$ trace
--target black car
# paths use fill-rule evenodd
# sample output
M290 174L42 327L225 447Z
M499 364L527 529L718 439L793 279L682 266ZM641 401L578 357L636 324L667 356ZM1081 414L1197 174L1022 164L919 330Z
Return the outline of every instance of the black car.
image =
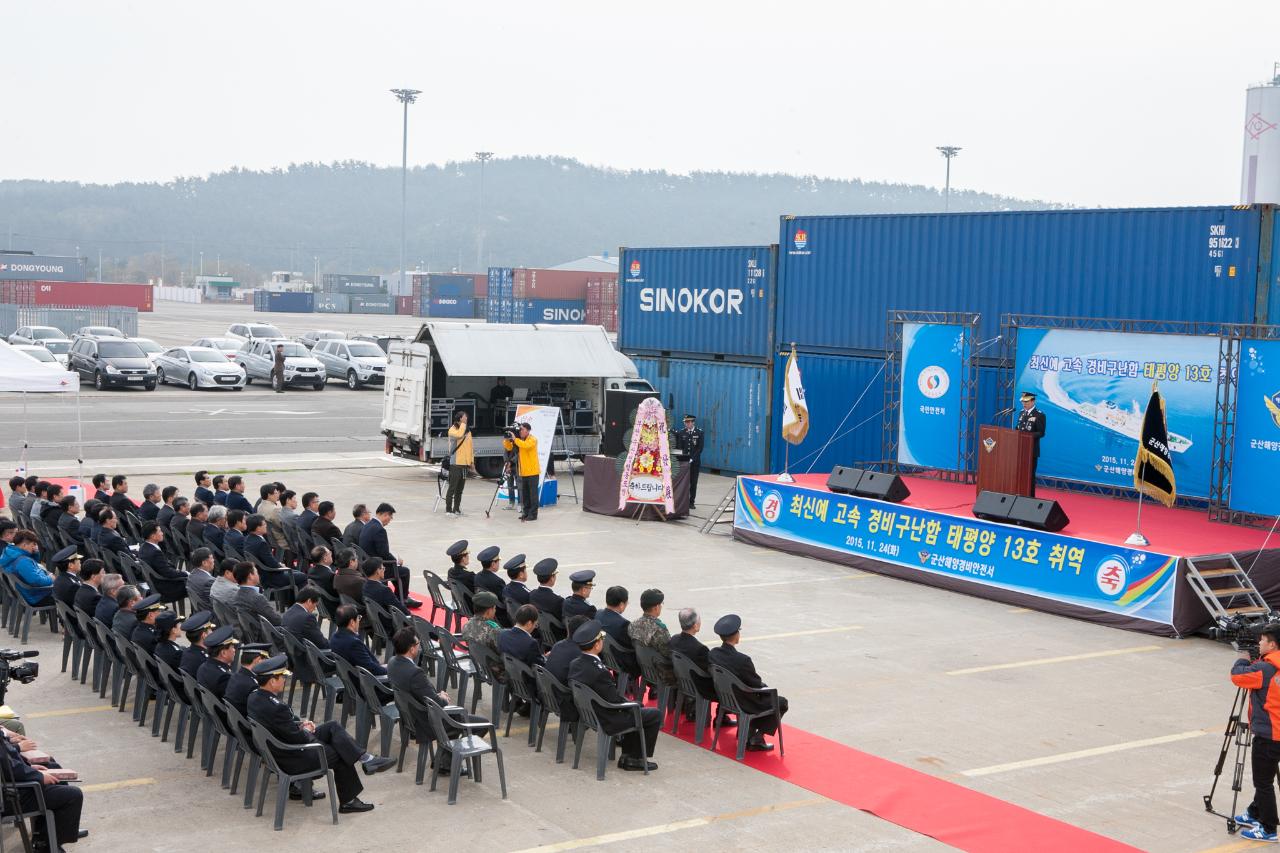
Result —
M70 348L69 369L77 373L81 381L91 379L96 389L137 386L152 392L157 386L157 375L151 362L138 344L121 338L107 337L78 337Z

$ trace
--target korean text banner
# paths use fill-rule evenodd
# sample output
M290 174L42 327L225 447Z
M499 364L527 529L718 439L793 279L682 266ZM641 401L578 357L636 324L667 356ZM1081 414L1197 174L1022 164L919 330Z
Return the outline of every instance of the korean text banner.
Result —
M1280 491L1276 486L1276 472L1280 470L1280 341L1244 340L1241 345L1236 403L1235 430L1229 505L1231 509L1270 516L1280 514Z
M1149 400L1153 379L1165 398L1170 452L1179 495L1207 497L1209 493L1218 375L1219 339L1215 337L1090 331L1086 330L1019 328L1016 343L1016 393L1031 391L1037 394L1037 406L1046 416L1046 432L1041 442L1038 476L1133 489L1135 459L1141 432L1145 401Z
M956 325L903 323L901 398L898 441L898 463L958 471L962 466L961 451L963 425L961 416L962 382L971 344L969 327Z
M734 524L738 528L841 553L852 554L917 570L1167 625L1172 625L1178 558L1039 531L958 517L749 477L738 478Z

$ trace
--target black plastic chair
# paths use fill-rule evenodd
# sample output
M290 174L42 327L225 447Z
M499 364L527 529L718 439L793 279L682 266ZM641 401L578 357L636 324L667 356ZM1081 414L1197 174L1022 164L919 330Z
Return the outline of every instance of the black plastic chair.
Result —
M559 619L548 613L540 611L537 624L539 637L545 651L550 649L557 641L566 637L567 633L564 623Z
M460 714L463 709L455 706L441 708L433 703L426 707L437 744L435 765L433 769L430 790L434 791L441 772L439 756L441 749L451 755L451 770L448 800L449 805L456 804L458 787L463 761L467 762L473 781L478 784L482 781L481 757L493 752L498 766L502 799L507 797L503 759L497 740L496 724L490 721L468 723L451 714L448 723L466 733L451 739L445 725L446 713L451 711ZM486 729L491 738L487 741L482 737Z
M785 754L780 710L776 688L749 688L735 674L713 663L711 673L722 713L716 716L711 750L715 751L722 726L723 711L736 714L738 730L736 760L744 760L746 746L748 741L751 721L774 714L778 717L777 739L780 756ZM770 699L772 706L770 710L752 713L744 711L739 700L739 695L747 695Z
M675 710L670 734L676 735L683 716L682 710L687 701L693 701L695 705L695 744L701 745L706 728L710 723L711 701L703 696L697 687L696 678L711 678L710 674L701 669L682 653L672 651L672 662L677 681L675 692Z
M444 663L437 678L437 689L444 690L455 676L458 683L458 691L457 700L459 705L465 708L471 677L476 674L476 665L468 654L459 654L456 638L448 631L431 625L430 631L437 644ZM471 712L474 713L480 697L479 683L471 697Z
M331 652L320 650L312 641L303 639L301 645L309 665L318 678L314 685L314 691L312 696L310 717L314 719L314 710L320 696L324 697L324 715L321 722L327 722L334 719L337 702L341 699L343 704L341 724L345 726L349 711L354 708L354 699L345 694L343 681L336 673L336 665L332 663L336 656Z
M576 744L580 741L582 734L575 725L576 721L566 722L560 715L561 702L567 699L572 701L572 692L553 675L541 665L536 665L532 668L535 675L538 692L540 696L543 712L540 722L535 751L541 753L543 740L550 715L553 711L560 719L558 730L556 750L556 764L564 763L568 735L572 734Z
M194 684L194 695L202 708L206 723L206 734L203 745L204 759L203 763L207 777L212 775L219 743L224 740L221 779L221 788L230 788L230 777L233 759L242 755L243 749L226 715L224 705L213 693L192 679L189 683L189 690ZM183 673L186 680L191 677Z
M621 736L630 732L638 732L643 740L643 728L640 704L636 702L608 703L587 686L572 680L569 685L579 714L578 729L589 728L597 732L597 781L604 781L607 761L613 759L617 742ZM609 734L603 729L596 708L603 710L629 710L633 716L633 724L613 734ZM583 739L577 738L573 768L578 769ZM644 774L649 775L647 760L644 765Z
M529 746L535 746L535 732L540 726L542 715L542 701L537 688L537 679L532 667L508 654L503 654L502 658L507 677L506 687L513 698L508 706L504 737L509 737L516 706L516 700L529 703L530 708L528 737L527 741ZM501 719L495 714L495 721Z
M394 653L391 637L394 632L392 627L394 623L389 611L379 603L371 599L367 599L364 603L367 616L365 627L371 632L375 642L375 649L380 646L384 656L384 663L389 662Z
M219 704L228 721L230 729L236 733L236 740L242 751L237 754L233 769L230 792L233 796L236 794L244 759L248 759L248 765L242 806L246 809L252 808L254 795L256 788L258 772L263 763L259 748L253 738L250 721L229 703L220 700Z
M661 659L656 650L649 646L641 645L636 645L635 654L640 665L644 682L648 684L649 688L657 694L657 709L664 714L663 720L665 721L665 714L674 704L673 694L675 687L665 683L662 679L659 664Z
M427 671L432 678L438 678L440 669L443 665L443 657L440 651L436 633L438 629L432 623L416 615L411 617L410 622L416 633L420 644L420 651L418 665Z
M178 707L178 719L174 742L174 752L182 752L184 734L187 740L187 759L192 758L203 715L195 710L195 699L189 694L187 685L180 674L167 664L157 658L152 661L159 675L159 682L166 694L167 700L161 732L161 742L167 739L175 705ZM157 708L157 717L161 714ZM204 757L202 748L202 763Z
M434 738L429 727L424 731L419 731L416 714L427 717L429 713L427 706L403 690L393 690L394 701L399 712L398 719L401 743L398 757L397 772L402 772L408 748L411 742L417 745L418 749L415 777L415 785L423 785L428 761L434 759Z
M69 661L71 665L73 679L79 678L82 667L81 662L83 657L89 654L89 649L78 620L73 612L74 608L55 598L54 606L63 629L63 640L61 666L64 674L67 670Z
M44 784L39 781L17 782L13 776L9 761L0 761L0 827L5 823L13 823L18 830L24 850L29 853L34 849L32 837L36 829L36 821L42 821L48 838L53 836L55 824L52 812L48 807L44 797ZM22 796L23 791L30 792L32 805L23 807ZM28 828L27 820L33 823Z
M285 743L272 735L258 722L250 720L249 725L252 736L263 764L261 784L258 794L256 816L262 816L266 796L268 775L273 774L277 777L278 785L273 830L283 830L284 814L291 786L295 783L300 783L304 805L309 808L313 804L311 780L322 778L326 780L333 824L338 824L338 804L334 776L329 766L323 745L318 743L298 745ZM310 752L318 756L319 765L316 769L296 774L287 773L281 768L276 755L277 751L281 752L304 753Z
M503 671L502 659L491 649L479 643L468 643L468 654L473 662L473 673L478 683L488 684L491 691L491 707L490 720L499 721L507 690L507 685L494 674L495 669Z
M15 637L19 635L19 624L21 643L25 645L28 641L32 617L38 615L42 621L49 618L52 630L55 634L58 629L57 615L51 592L51 587L34 587L7 573L0 574L14 589L13 602L15 606L11 623L11 632ZM50 603L43 605L29 604L22 594L24 591L49 595Z
M616 686L620 694L628 695L627 689L632 677L622 666L619 653L623 650L619 643L610 635L605 633L603 639L603 644L600 658L607 668L614 672L615 676Z
M109 668L110 662L91 623L95 621L93 617L72 606L71 611L85 643L85 650L82 660L82 668L78 678L82 684L89 683L95 692L99 692L105 666ZM90 681L90 671L93 677Z
M356 667L355 671L361 691L365 699L371 725L376 724L380 730L380 756L385 757L390 755L392 737L399 719L399 710L395 703L390 686L379 681L377 677L363 667ZM360 745L367 750L368 731Z
M430 620L433 624L438 611L443 611L445 615L443 627L447 630L461 629L461 617L453 607L446 599L444 593L447 584L444 579L429 570L424 569L423 574L427 583L432 605Z
M449 581L449 587L455 610L462 617L469 619L474 618L474 611L472 603L472 593L460 581ZM459 631L462 625L462 619L458 618Z

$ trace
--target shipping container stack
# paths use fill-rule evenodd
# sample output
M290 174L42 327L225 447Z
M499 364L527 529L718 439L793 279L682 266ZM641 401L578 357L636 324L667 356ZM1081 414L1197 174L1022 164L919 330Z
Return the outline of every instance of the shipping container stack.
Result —
M776 246L621 249L620 312L618 332L619 348L633 360L641 376L658 389L673 428L680 428L683 415L693 413L704 433L703 469L739 473L758 473L768 470L772 421L772 337L776 284Z
M0 303L14 304L24 306L126 307L145 312L153 312L153 287L149 284L93 282L81 281L14 280L0 280Z
M488 284L485 317L489 323L516 323L513 287L513 269L509 267L490 267L488 271Z
M474 304L475 278L472 274L430 274L422 277L421 285L414 284L419 294L418 316L457 319L472 319L476 317Z
M603 280L599 279L586 282L585 321L587 325L600 325L610 332L618 332L618 283L616 279Z

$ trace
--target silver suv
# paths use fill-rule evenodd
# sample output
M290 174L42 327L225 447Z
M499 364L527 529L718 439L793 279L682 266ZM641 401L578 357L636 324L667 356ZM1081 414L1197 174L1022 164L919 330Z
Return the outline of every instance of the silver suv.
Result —
M354 391L367 384L382 386L385 381L385 373L388 362L384 351L373 342L329 339L318 341L312 349L312 356L324 366L327 376L344 379L348 388Z
M233 360L245 370L245 385L249 384L255 379L271 382L275 347L282 344L285 353L284 386L296 385L309 386L320 392L325 388L326 378L324 367L316 360L302 344L284 339L253 339L245 342Z

